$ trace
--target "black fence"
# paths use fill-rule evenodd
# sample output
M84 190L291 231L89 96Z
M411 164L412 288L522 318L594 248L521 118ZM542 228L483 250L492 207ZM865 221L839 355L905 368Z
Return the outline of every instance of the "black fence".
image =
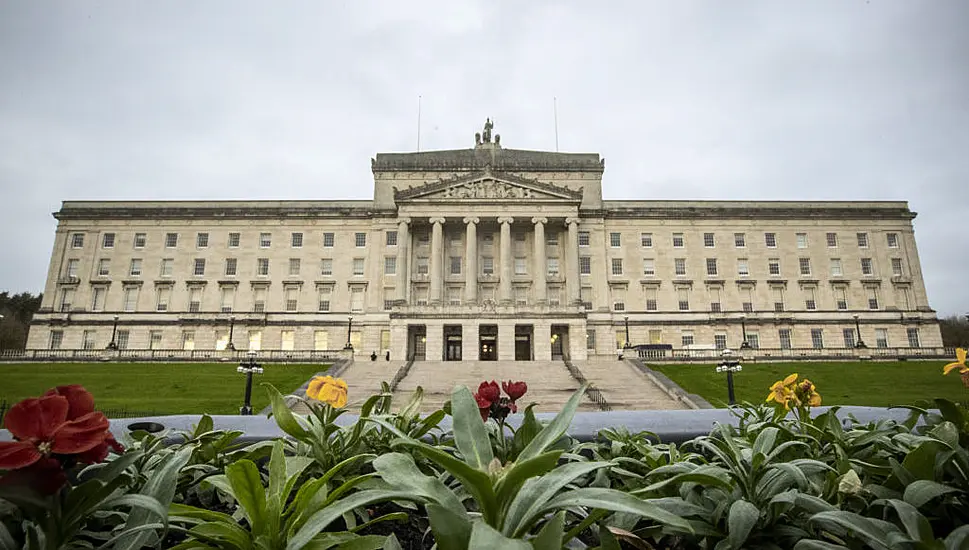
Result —
M110 419L135 418L154 416L159 416L158 411L134 410L127 407L117 407L115 408L99 408L98 410L104 413ZM7 412L13 405L6 400L0 400L0 427L2 427L3 420Z
M585 396L593 402L600 411L611 411L612 409L600 391L591 385L586 388ZM579 368L574 365L571 361L565 360L564 363L572 378L581 384L586 384L587 380Z
M172 349L128 349L116 350L92 349L23 350L4 350L0 355L0 359L8 361L75 361L79 362L94 361L163 362L192 361L220 361L239 362L246 359L249 352L245 350L220 350L202 349L194 350ZM330 362L351 356L351 351L341 350L262 350L253 352L257 361L287 362Z

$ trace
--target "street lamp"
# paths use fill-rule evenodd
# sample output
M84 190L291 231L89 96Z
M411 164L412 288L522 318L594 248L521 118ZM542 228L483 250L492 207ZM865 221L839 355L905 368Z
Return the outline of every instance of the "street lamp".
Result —
M229 335L228 342L226 349L231 351L235 351L235 347L233 343L234 320L235 318L233 314L230 318L230 331Z
M2 355L3 347L3 341L2 322L4 318L4 317L1 313L0 316L0 355ZM967 315L967 319L969 319L969 315Z
M113 322L113 327L111 340L107 346L106 350L111 350L113 351L118 349L118 346L116 342L116 338L117 328L119 317L118 315L114 315L113 318L114 324Z
M252 415L251 397L252 381L252 374L263 374L263 368L255 362L255 352L250 350L247 354L247 361L240 364L237 368L237 372L246 374L246 384L244 400L244 404L240 410L240 415Z
M867 348L866 344L863 341L860 331L859 315L854 313L853 317L856 325L857 341L855 347L860 349Z
M722 358L720 363L716 368L716 373L726 373L727 378L728 396L729 405L735 405L735 396L733 380L733 376L734 372L741 372L742 368L739 357L734 357L730 349L726 349L721 352Z
M624 348L628 348L631 347L629 342L630 338L629 331L629 317L625 315L624 319L625 327L625 341Z
M750 345L748 341L747 336L745 324L746 318L746 314L742 314L740 318L741 322L742 330L742 338L741 349L749 349Z
M347 340L344 349L347 350L352 350L353 348L351 342L352 320L352 316L348 316L348 327Z

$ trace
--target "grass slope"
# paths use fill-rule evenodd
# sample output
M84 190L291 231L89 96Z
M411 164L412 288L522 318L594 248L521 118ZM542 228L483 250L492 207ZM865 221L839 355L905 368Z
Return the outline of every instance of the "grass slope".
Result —
M813 381L823 400L823 405L848 405L873 406L914 405L917 401L941 398L957 401L969 400L969 391L962 384L957 375L942 376L942 366L949 361L910 361L906 362L804 362L744 364L742 371L734 376L734 381L737 401L764 402L771 385L791 373L796 373ZM689 392L698 394L715 406L723 407L727 400L726 375L716 373L714 364L652 365L648 367L663 373Z
M207 413L212 414L238 414L243 401L245 385L245 376L236 372L237 364L157 363L31 363L27 364L0 364L0 401L5 400L11 405L24 398L38 396L48 389L58 385L81 384L93 394L98 408L108 410L124 408L131 412L143 412L157 414ZM325 365L264 364L265 373L253 376L252 405L257 412L269 404L265 389L258 384L271 383L285 394L294 391L316 373L326 369Z

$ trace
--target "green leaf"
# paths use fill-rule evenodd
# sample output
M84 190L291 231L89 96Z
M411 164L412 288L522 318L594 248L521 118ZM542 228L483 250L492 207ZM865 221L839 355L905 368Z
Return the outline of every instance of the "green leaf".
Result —
M14 539L5 525L0 521L0 550L17 550L20 546Z
M466 386L460 385L452 391L453 435L456 446L466 463L473 468L487 473L488 467L494 457L487 431L472 393Z
M203 414L200 419L197 425L195 425L190 438L194 439L206 433L212 432L214 429L214 423L212 417L207 414Z
M565 511L560 511L547 521L536 537L530 542L535 550L560 550L567 541L563 541L564 529Z
M252 547L251 534L236 524L216 523L205 523L193 527L189 532L190 535L205 542L209 542L221 549L231 549L248 550Z
M460 500L440 479L423 474L417 467L413 458L409 455L401 453L387 453L377 458L373 464L382 479L396 489L408 490L413 496L436 503L453 510L464 510L463 506Z
M963 424L955 424L951 422L942 422L930 431L929 435L946 444L951 449L959 449L959 428L956 426L960 426Z
M693 533L692 527L689 522L678 516L667 511L661 507L626 493L612 489L598 488L583 488L568 491L554 498L546 503L538 513L542 514L577 506L581 506L617 512L633 513L645 518L653 520L667 527L676 529L682 532ZM535 522L526 520L525 525L529 526Z
M380 550L384 545L387 537L380 535L367 535L357 537L338 546L336 550Z
M383 550L403 550L403 549L394 533L391 533L386 539L383 546Z
M359 536L348 532L323 532L313 537L309 543L303 548L307 550L327 550L353 540Z
M235 524L235 520L229 515L224 513L177 503L171 503L168 511L170 519L176 520L187 519L193 522L203 521L212 522L223 522Z
M935 402L941 414L945 420L951 422L957 426L961 426L965 421L964 417L960 409L951 401L946 399L936 398Z
M304 428L300 424L285 401L284 397L275 387L268 383L261 384L265 386L272 405L272 412L277 424L284 432L300 441L307 443L311 443L311 434Z
M463 506L458 510L452 509L433 503L427 505L428 518L435 541L439 550L465 550L468 546L472 529L472 525L468 515L463 511Z
M541 508L563 488L576 479L593 471L610 466L611 462L573 462L561 466L541 477L529 479L517 493L514 499L503 516L502 530L507 536L523 537L537 518Z
M918 479L930 480L934 479L935 461L936 454L941 451L941 445L939 441L929 440L921 444L906 455L900 466L915 479L904 479L905 473L900 473L894 468L896 476L903 485L910 483Z
M447 414L444 411L439 409L426 417L413 429L407 434L413 438L418 439L424 436L431 430L437 427Z
M414 501L414 495L409 491L364 490L337 501L310 516L305 522L289 539L286 550L298 550L302 548L317 534L321 532L334 521L342 517L344 513L349 512L359 507L379 502L394 500Z
M797 542L794 547L794 550L847 550L848 547L818 540L808 539L804 539Z
M599 550L622 550L619 542L615 536L606 526L600 525L598 530L598 534L600 543Z
M250 525L254 536L261 534L266 526L266 494L258 468L251 460L240 460L225 467L226 477L232 488L233 493Z
M969 546L969 525L963 525L953 530L944 540L946 550L961 550Z
M587 388L587 384L583 384L570 398L552 421L533 438L517 457L519 461L529 460L545 452L546 448L558 440L566 431L571 424L576 410Z
M158 518L167 525L167 510L173 499L176 490L179 473L191 458L196 446L183 446L174 453L167 456L159 467L152 471L140 493L154 499L161 508ZM132 529L149 522L152 517L151 508L138 507L129 513L125 526L125 530ZM152 533L140 532L137 536L123 537L117 544L117 548L126 549L137 549L143 547Z
M495 491L499 510L505 511L509 506L521 487L528 479L545 474L556 467L563 451L553 450L539 455L533 458L515 463L498 481L495 485Z
M753 453L760 453L766 455L773 449L780 430L775 427L767 427L758 434L752 446Z
M817 513L809 519L809 523L837 532L846 532L862 540L872 547L888 549L891 545L888 539L888 533L880 526L870 519L851 512L838 510Z
M532 403L525 408L523 415L523 419L518 429L516 430L512 439L513 443L513 448L520 451L528 445L542 429L542 425L537 420L533 410L536 404Z
M927 542L934 542L935 540L932 529L927 519L912 505L906 502L895 499L890 499L885 502L896 511L902 524L910 538L914 541Z
M485 523L486 522L478 520L473 525L470 540L468 546L468 550L491 550L495 549L510 550L532 550L531 545L522 540L509 538Z
M645 495L659 490L669 485L680 484L684 482L692 482L709 486L718 487L728 492L732 491L733 486L730 482L726 471L719 467L715 466L701 466L693 471L676 475L670 478L650 485L644 488L631 492L635 495Z
M287 478L285 455L283 449L284 444L282 440L277 439L273 446L270 459L268 466L269 475L268 496L275 499L278 504L280 501ZM268 514L279 513L279 510L269 510Z
M737 549L741 549L749 536L751 531L759 519L760 513L757 507L746 500L741 499L735 501L730 507L728 518L728 540L732 548Z
M926 480L916 480L905 488L903 500L915 507L919 508L934 499L953 492L960 492L957 488L944 485L934 481Z

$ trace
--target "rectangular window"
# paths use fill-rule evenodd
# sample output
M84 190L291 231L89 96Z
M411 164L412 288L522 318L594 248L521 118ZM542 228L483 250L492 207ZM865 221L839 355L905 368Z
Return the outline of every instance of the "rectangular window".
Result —
M515 275L527 275L527 269L526 258L522 257L514 257L514 271Z
M559 258L551 257L546 259L547 268L546 271L548 277L558 277L560 272L559 269Z
M706 271L708 276L716 276L718 273L717 263L717 259L713 258L706 258Z
M838 246L838 242L837 233L830 232L826 234L826 243L829 248L835 248Z
M335 234L331 232L324 232L323 235L323 248L330 248L334 247Z
M751 348L756 349L760 349L759 342L759 333L755 332L748 332L747 339L748 344Z
M714 233L708 232L703 234L704 243L705 248L715 248L715 240Z
M694 336L693 332L685 331L681 333L681 346L685 348L694 345Z
M234 307L235 291L236 290L235 286L224 286L221 288L220 305L220 311L223 313L231 313Z
M102 248L106 249L110 249L114 248L115 237L115 233L104 233L102 237Z
M136 311L137 303L140 287L136 286L128 286L124 288L123 309L126 312L132 312Z
M446 299L449 305L454 305L456 306L461 304L462 287L449 286L446 290Z
M596 337L594 329L586 329L586 338L587 350L592 350L593 352L596 348Z
M429 272L429 261L428 257L418 256L416 263L416 271L418 275L427 275Z
M363 232L356 232L355 235L355 247L361 248L366 246L366 239L367 235Z
M257 276L269 276L270 261L268 258L257 258Z
M67 263L66 270L66 277L73 279L78 277L79 260L78 259L69 259Z
M842 287L835 287L833 290L835 298L836 304L838 310L848 310L847 296L847 292L846 288Z
M289 286L285 288L285 310L288 312L296 312L298 305L298 288L293 286Z
M778 333L779 339L780 349L792 349L791 329L779 329Z
M830 261L830 277L841 277L843 274L842 263L839 258L831 258Z
M271 245L271 233L265 232L261 233L260 232L259 243L260 248L269 248Z
M167 233L165 240L165 248L176 248L178 241L178 233Z
M726 334L714 334L714 340L715 348L718 350L723 350L727 348L727 338Z
M481 265L482 267L482 274L487 275L494 275L494 258L490 256L483 256Z
M808 247L808 237L806 233L797 233L796 238L797 248L803 249Z
M650 287L645 288L646 308L647 311L657 311L658 307L658 303L657 296L658 292L655 287L650 286Z
M552 307L560 306L561 304L562 287L555 285L554 286L550 285L547 289L547 298L549 306L554 306Z
M384 288L383 307L384 310L392 310L395 300L395 289L390 287Z
M160 349L162 345L162 331L157 330L153 330L149 332L149 349Z
M621 276L623 273L623 260L620 258L611 258L611 271L612 275L617 276Z
M189 287L189 305L188 309L190 312L196 313L201 311L201 299L202 291L200 287L196 286Z
M582 247L586 247L590 246L590 233L587 231L578 231L578 246Z
M195 349L195 331L182 331L182 349L189 351Z
M90 350L95 349L96 345L96 331L90 330L83 331L82 344L83 349Z
M887 233L886 235L888 247L891 248L899 248L898 239L898 233Z
M301 266L301 259L297 258L290 258L288 264L288 272L289 276L297 276L300 274Z
M352 263L353 269L353 276L363 276L365 272L365 258L354 258Z
M911 348L920 348L919 328L907 328L906 333L907 333L908 345Z
M652 233L641 233L641 246L644 248L650 248L653 246L652 239Z
M592 287L584 286L580 288L580 300L583 306L587 310L592 310Z
M291 330L281 330L281 336L280 349L283 351L292 351L295 346L295 331Z
M205 232L206 233L201 232L197 234L197 245L196 243L197 248L207 248L209 241L209 233Z
M450 268L449 273L452 275L460 275L462 271L462 257L458 256L450 256L449 259L449 266Z
M228 235L228 239L227 246L230 248L238 248L240 245L240 233L236 232L230 232Z
M868 248L868 233L857 233L857 240L859 248Z
M672 233L672 244L674 248L683 248L685 245L684 237L683 233Z
M879 309L879 302L878 289L875 287L868 287L866 291L868 302L868 306L870 310L875 310Z
M226 258L225 261L225 265L224 274L227 276L237 276L237 258Z
M105 300L106 290L103 286L96 286L92 288L92 302L91 311L103 311L104 307Z
M816 293L816 289L812 286L803 288L805 299L805 309L810 310L817 310Z
M528 287L518 286L514 288L514 296L516 305L523 306L528 304Z
M869 276L873 275L873 264L871 258L861 258L861 268L863 276Z
M172 290L171 286L165 285L156 287L156 311L163 312L168 311L170 303Z
M780 276L781 273L780 260L779 258L769 258L768 263L768 271L769 275L774 276Z
M396 275L396 256L386 256L385 259L384 274L387 275L392 276Z
M717 286L713 286L708 288L708 292L711 300L710 305L710 311L714 313L720 313L722 310L722 297L721 288Z
M142 259L138 258L134 258L130 260L129 272L129 276L136 277L141 276L142 272Z
M321 276L333 276L333 260L329 258L321 259Z
M395 230L391 230L385 232L386 238L386 246L397 246L398 242L398 232Z
M851 328L843 328L843 339L845 348L854 348L856 343L855 340L855 329Z
M98 276L105 277L110 276L110 259L100 259L98 265Z
M413 289L413 298L416 305L422 306L426 306L428 302L429 289L427 285L415 285Z
M643 275L648 276L655 276L655 262L653 258L643 258Z
M689 288L683 287L676 290L678 301L678 309L681 311L687 311L690 309L689 302Z
M62 344L63 338L63 330L53 330L50 332L49 345L49 349L53 350L60 349Z
M774 312L783 312L785 309L784 293L782 287L774 287L772 290L774 306Z
M546 246L553 247L558 246L559 242L558 232L551 229L549 229L546 235Z
M734 233L735 243L735 248L746 248L746 238L745 233Z
M881 348L888 348L888 333L887 329L881 328L877 328L875 331L876 347Z
M685 258L674 258L674 269L675 275L680 276L684 276L687 274L686 269L686 262Z
M748 260L745 258L741 258L737 260L737 270L738 276L746 277L750 275Z
M811 329L812 347L816 349L823 349L824 346L823 341L823 329Z
M777 246L776 237L776 233L769 232L771 233L765 233L765 244L767 248L776 248Z
M198 258L194 260L193 276L204 276L205 272L205 259L200 259Z
M811 276L811 269L810 258L805 258L801 257L803 258L799 258L799 267L800 275L805 276Z
M265 286L259 285L261 286L253 287L253 312L265 312L266 308L267 290Z
M166 278L167 277L172 277L173 273L174 259L168 258L161 260L160 267L160 277Z
M360 286L355 286L351 288L350 307L352 312L362 312L364 305L364 288Z
M891 265L893 276L899 277L903 276L903 266L901 258L891 258Z
M612 232L610 235L610 247L617 248L621 246L621 233L616 232Z
M262 330L250 330L248 333L248 351L259 351L261 348Z
M318 311L322 312L326 312L330 311L330 303L332 292L332 285L321 285L318 289Z
M73 233L71 237L72 248L77 249L83 248L84 242L84 233Z
M579 258L580 275L591 275L591 257L587 256L583 256Z
M323 351L328 350L328 332L324 330L318 330L314 332L314 349L318 351Z
M303 232L292 232L291 235L291 248L302 248L303 244Z

